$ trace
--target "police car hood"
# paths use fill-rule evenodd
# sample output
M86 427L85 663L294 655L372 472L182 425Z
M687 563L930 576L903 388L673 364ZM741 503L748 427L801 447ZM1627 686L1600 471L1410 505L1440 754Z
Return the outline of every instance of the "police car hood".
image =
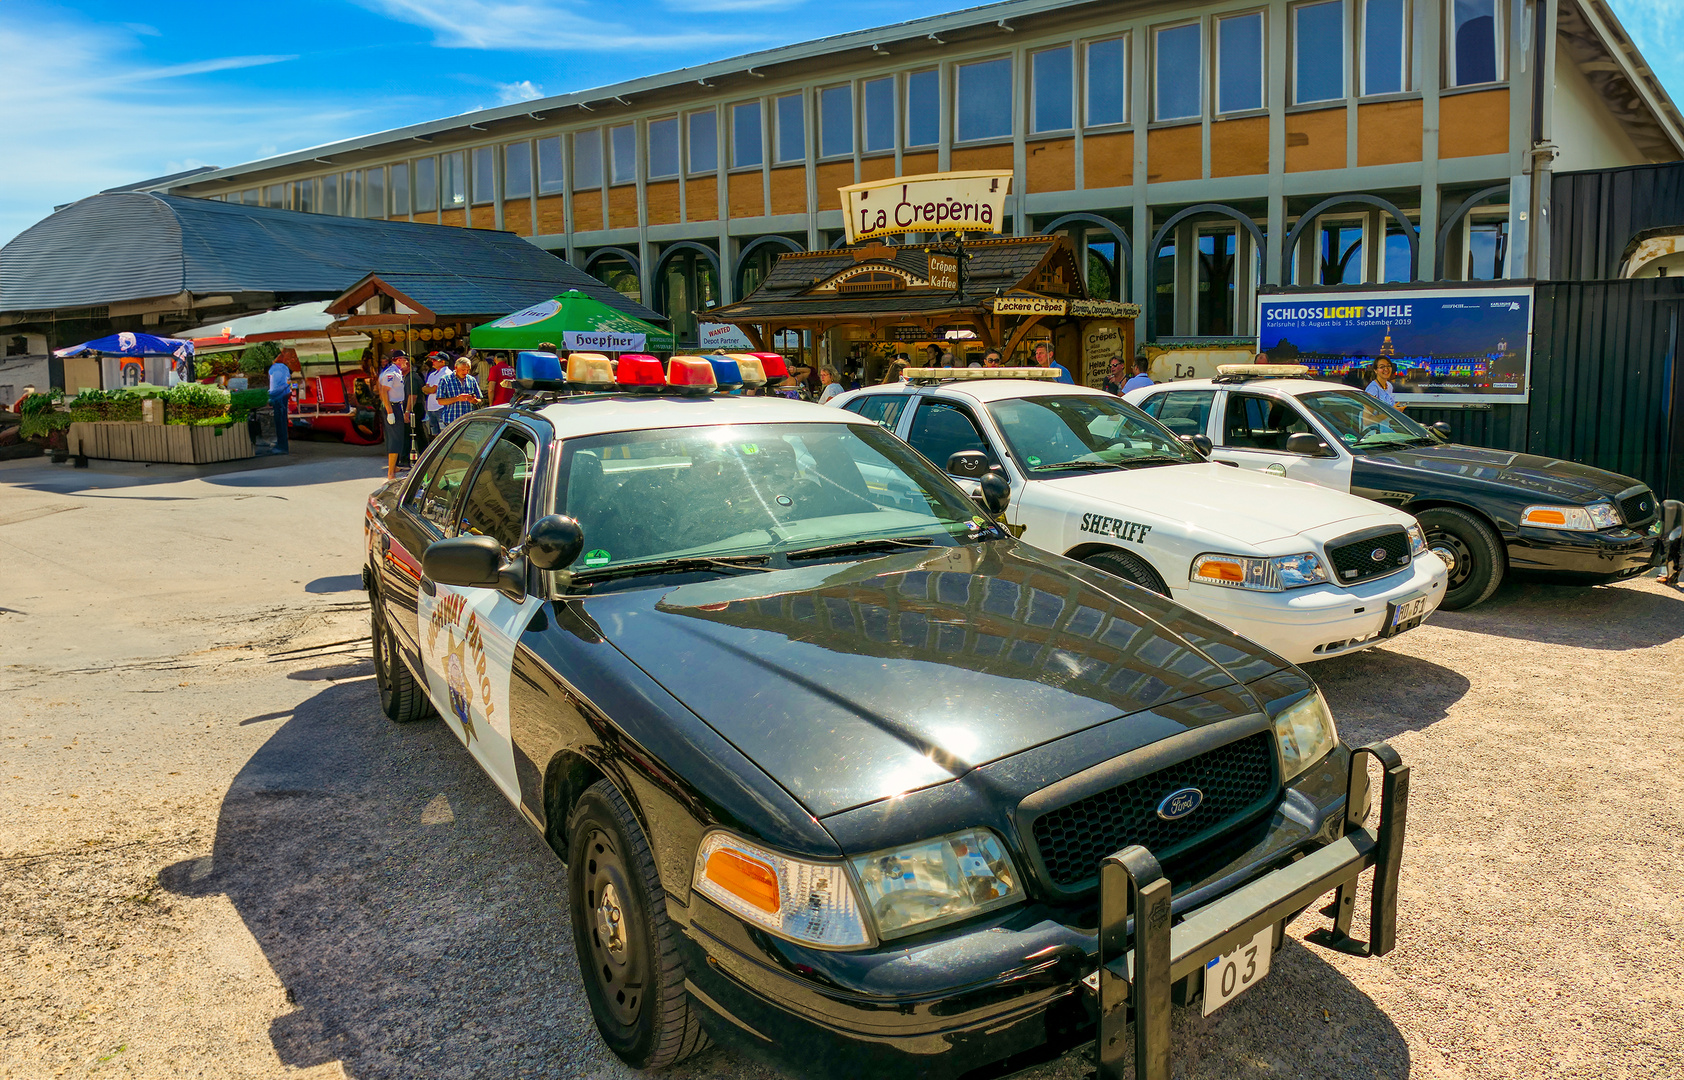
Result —
M1071 561L1001 540L715 579L670 589L646 588L603 594L582 604L610 642L820 817L961 776L977 766L1140 710L1258 678L1286 667L1284 660L1169 601Z
M1338 523L1341 531L1394 520L1396 515L1372 502L1349 494L1294 480L1209 462L1198 464L1108 470L1037 481L1073 498L1084 512L1090 507L1101 516L1113 507L1115 517L1137 520L1141 514L1153 519L1172 517L1207 533L1225 536L1243 545L1259 545L1304 533L1323 535L1320 530Z

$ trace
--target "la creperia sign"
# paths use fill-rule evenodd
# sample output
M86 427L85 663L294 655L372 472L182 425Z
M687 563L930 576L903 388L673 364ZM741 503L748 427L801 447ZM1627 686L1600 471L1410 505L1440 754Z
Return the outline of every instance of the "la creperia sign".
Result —
M853 242L910 233L970 232L1002 232L1004 202L1012 175L1011 171L962 171L906 177L857 184L841 188L848 242Z

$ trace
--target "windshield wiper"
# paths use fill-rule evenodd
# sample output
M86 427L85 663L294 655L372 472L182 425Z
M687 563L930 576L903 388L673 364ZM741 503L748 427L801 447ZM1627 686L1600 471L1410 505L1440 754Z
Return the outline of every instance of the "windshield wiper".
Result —
M1042 471L1081 468L1124 468L1124 464L1099 460L1073 460L1059 463L1035 465L1033 471Z
M586 569L574 572L570 580L574 583L597 582L657 573L676 573L709 570L726 570L743 569L770 572L771 568L764 565L769 560L767 555L737 555L733 556L685 556L631 563L616 566Z
M890 550L902 547L929 547L935 542L932 538L922 537L894 538L885 537L843 542L801 549L787 553L786 558L790 561L809 559L876 550Z

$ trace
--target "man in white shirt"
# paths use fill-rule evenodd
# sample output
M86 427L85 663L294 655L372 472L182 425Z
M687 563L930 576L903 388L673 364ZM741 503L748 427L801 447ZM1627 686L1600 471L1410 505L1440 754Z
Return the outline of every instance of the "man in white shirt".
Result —
M406 399L405 379L409 365L407 354L398 349L389 356L388 363L378 378L384 407L385 439L388 456L388 480L396 477L400 455L407 458L407 427L404 421L404 406Z
M438 435L441 428L439 421L440 404L437 397L437 386L439 381L449 370L447 357L443 353L433 352L428 357L431 367L424 381L425 405L425 424L430 440Z

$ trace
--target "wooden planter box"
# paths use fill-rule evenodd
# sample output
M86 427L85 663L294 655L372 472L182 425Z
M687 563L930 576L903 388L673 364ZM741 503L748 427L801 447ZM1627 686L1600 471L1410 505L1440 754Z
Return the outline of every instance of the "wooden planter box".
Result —
M68 435L69 452L97 459L197 464L253 458L256 453L244 422L218 427L207 427L136 422L79 422L71 424Z

